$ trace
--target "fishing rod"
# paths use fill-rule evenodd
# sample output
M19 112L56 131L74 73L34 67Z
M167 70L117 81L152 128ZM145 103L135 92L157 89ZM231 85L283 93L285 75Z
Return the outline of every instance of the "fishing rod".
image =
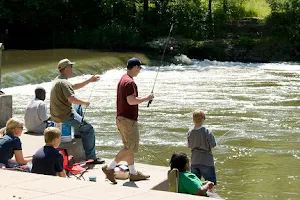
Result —
M162 63L166 49L166 47L167 47L171 32L173 28L173 24L172 22L170 29L165 45L162 56L160 61L160 65L157 70L156 76L154 82L151 93L153 95L155 85L158 75L158 71L159 73L160 68L162 65ZM152 101L151 99L148 103L147 107L149 107L152 102Z
M84 109L83 113L82 114L82 119L80 125L80 127L84 125L84 118L86 113L87 107L90 107L88 106L87 105ZM96 84L94 84L98 81L96 81L93 83L93 87L91 89L90 96L89 94L88 102L90 102L91 96L93 92L94 88ZM98 72L98 71L93 75L94 77Z

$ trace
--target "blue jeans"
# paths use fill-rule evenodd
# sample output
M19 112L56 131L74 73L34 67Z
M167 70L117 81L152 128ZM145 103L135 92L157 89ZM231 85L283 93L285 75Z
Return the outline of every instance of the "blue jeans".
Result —
M210 181L214 183L215 186L217 183L216 178L215 167L213 166L209 166L197 164L193 164L192 166L191 164L191 172L193 173L201 180L202 175L203 177L206 181Z
M81 116L82 117L84 117L83 108L82 110L82 105L78 104L72 104L72 106L75 112ZM81 135L78 128L74 127L74 135Z
M70 126L74 127L74 130L77 130L80 135L81 135L82 139L83 146L85 153L86 159L96 159L95 142L95 135L93 126L85 121L82 122L82 118L78 113L74 111L65 121L62 122Z

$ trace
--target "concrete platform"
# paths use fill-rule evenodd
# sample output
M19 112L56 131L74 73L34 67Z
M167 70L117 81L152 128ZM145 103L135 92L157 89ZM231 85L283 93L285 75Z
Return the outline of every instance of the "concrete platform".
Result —
M85 200L104 199L108 200L127 199L135 200L141 199L145 200L150 199L173 199L182 199L187 200L198 199L208 199L207 197L203 197L169 192L161 190L168 190L167 177L168 167L163 167L136 163L137 169L151 175L149 180L134 182L128 180L117 180L119 184L113 185L107 180L101 169L102 165L96 165L88 172L84 176L87 181L72 179L74 178L63 178L20 172L5 170L0 170L1 181L0 186L1 199L7 200L26 199L48 200L52 199L59 200L77 200L81 199ZM20 138L22 142L24 155L31 155L44 144L43 136L28 135L23 134ZM90 182L88 178L91 174L97 177L97 182Z
M0 124L0 128L5 127L7 120L11 118L12 116L12 95L7 95L3 94L5 95L0 95Z

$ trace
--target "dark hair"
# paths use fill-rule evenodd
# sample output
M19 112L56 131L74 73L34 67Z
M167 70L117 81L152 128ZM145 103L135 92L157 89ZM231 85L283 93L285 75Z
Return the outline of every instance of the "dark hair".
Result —
M39 86L35 89L35 97L39 99L44 101L45 100L46 92L44 88Z
M172 156L170 161L170 165L171 169L176 168L181 172L184 172L185 171L185 167L186 165L189 161L187 154L183 152L174 152Z
M133 68L135 66L140 66L141 65L141 61L137 58L133 58L135 57L132 58L127 61L127 69L129 69L129 70Z

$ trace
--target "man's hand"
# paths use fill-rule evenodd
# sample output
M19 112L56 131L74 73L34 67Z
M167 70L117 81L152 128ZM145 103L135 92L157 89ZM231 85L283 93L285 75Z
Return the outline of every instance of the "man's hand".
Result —
M73 85L73 89L76 90L81 88L92 82L96 82L100 80L100 76L97 75L96 77L96 74L93 75L93 76L88 79L87 79L84 81L80 83L75 84Z
M90 104L90 102L84 102L83 105L85 105L87 108Z
M87 80L90 82L96 82L100 80L100 76L96 75L98 76L94 75L89 79Z
M146 100L148 100L148 101L153 99L154 98L153 94L148 95L145 99Z

